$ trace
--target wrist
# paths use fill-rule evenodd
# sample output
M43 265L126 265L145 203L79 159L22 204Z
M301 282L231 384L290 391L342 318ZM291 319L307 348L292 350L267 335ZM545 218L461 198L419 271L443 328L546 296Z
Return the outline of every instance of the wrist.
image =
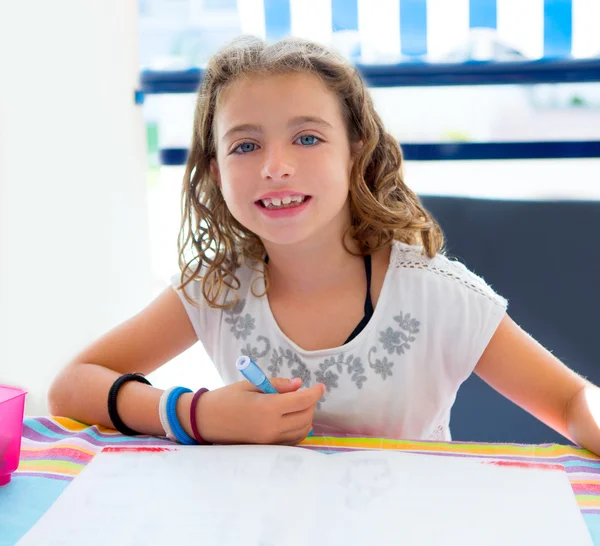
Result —
M202 395L197 402L196 407L196 426L203 440L209 444L218 443L219 439L212 420L211 418L210 399L212 399L212 395L211 391L208 391Z
M190 409L193 396L193 393L183 393L177 402L176 411L177 417L182 428L183 428L187 435L193 438L193 434L191 425L190 414Z

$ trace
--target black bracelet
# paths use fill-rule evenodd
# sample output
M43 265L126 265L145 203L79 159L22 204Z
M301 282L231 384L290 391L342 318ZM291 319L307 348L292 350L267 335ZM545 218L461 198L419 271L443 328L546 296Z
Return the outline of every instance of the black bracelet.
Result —
M114 382L109 391L108 396L108 413L115 429L123 435L132 436L142 434L135 431L124 424L119 415L117 409L117 394L121 387L126 383L130 381L134 381L150 385L152 384L141 374L137 373L129 373L121 376Z

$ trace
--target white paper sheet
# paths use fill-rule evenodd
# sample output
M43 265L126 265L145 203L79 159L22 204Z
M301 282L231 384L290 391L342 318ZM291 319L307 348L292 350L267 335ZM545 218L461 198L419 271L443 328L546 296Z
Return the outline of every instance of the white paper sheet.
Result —
M391 452L354 452L326 455L301 448L268 446L202 446L157 453L132 452L102 453L94 458L17 546L100 546L159 545L188 543L225 546L276 546L396 544L415 546L452 545L471 546L520 545L593 546L564 471L497 466L481 460Z

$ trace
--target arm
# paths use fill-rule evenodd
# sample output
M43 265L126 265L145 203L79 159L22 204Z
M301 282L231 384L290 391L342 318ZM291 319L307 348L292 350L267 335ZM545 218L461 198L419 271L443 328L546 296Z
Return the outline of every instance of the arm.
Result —
M85 349L68 364L53 381L49 393L49 406L51 414L71 417L84 422L112 426L107 409L108 392L113 382L122 374L140 372L147 375L195 343L197 339L184 307L174 290L169 286L152 303L141 312L112 330ZM152 435L164 434L158 415L158 404L162 391L136 382L127 382L119 391L117 408L123 422L135 430ZM192 395L182 395L177 405L178 416L186 432L190 435L189 410Z
M113 427L107 408L108 392L114 381L122 374L136 372L149 374L195 343L197 338L182 302L172 288L167 288L148 307L87 347L64 368L51 385L49 399L51 413L76 419L85 422ZM315 407L324 392L324 385L318 384L301 391L302 381L276 378L271 381L282 396L264 395L245 380L207 393L199 401L197 412L200 429L205 440L217 443L270 443L295 444L305 438L310 431ZM123 422L137 432L158 436L164 434L158 413L159 401L163 391L137 382L128 382L120 389L117 399L117 410ZM177 416L186 433L191 436L190 409L193 394L187 393L180 397L177 404Z
M600 390L570 369L562 363L520 328L509 316L505 315L476 366L475 371L480 377L496 390L546 424L567 438L600 455Z

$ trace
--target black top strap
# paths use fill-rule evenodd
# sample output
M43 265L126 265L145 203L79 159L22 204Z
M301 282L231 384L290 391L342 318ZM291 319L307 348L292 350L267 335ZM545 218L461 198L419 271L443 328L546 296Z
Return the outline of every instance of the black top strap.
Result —
M364 258L365 270L367 282L367 290L365 300L364 309L365 315L344 343L345 344L349 343L352 340L359 335L366 326L371 318L374 312L371 296L371 284L372 268L371 255L365 255Z
M365 270L367 283L367 287L365 303L364 308L365 316L369 318L373 315L374 310L372 301L371 296L371 288L372 266L371 255L365 255L364 258Z

